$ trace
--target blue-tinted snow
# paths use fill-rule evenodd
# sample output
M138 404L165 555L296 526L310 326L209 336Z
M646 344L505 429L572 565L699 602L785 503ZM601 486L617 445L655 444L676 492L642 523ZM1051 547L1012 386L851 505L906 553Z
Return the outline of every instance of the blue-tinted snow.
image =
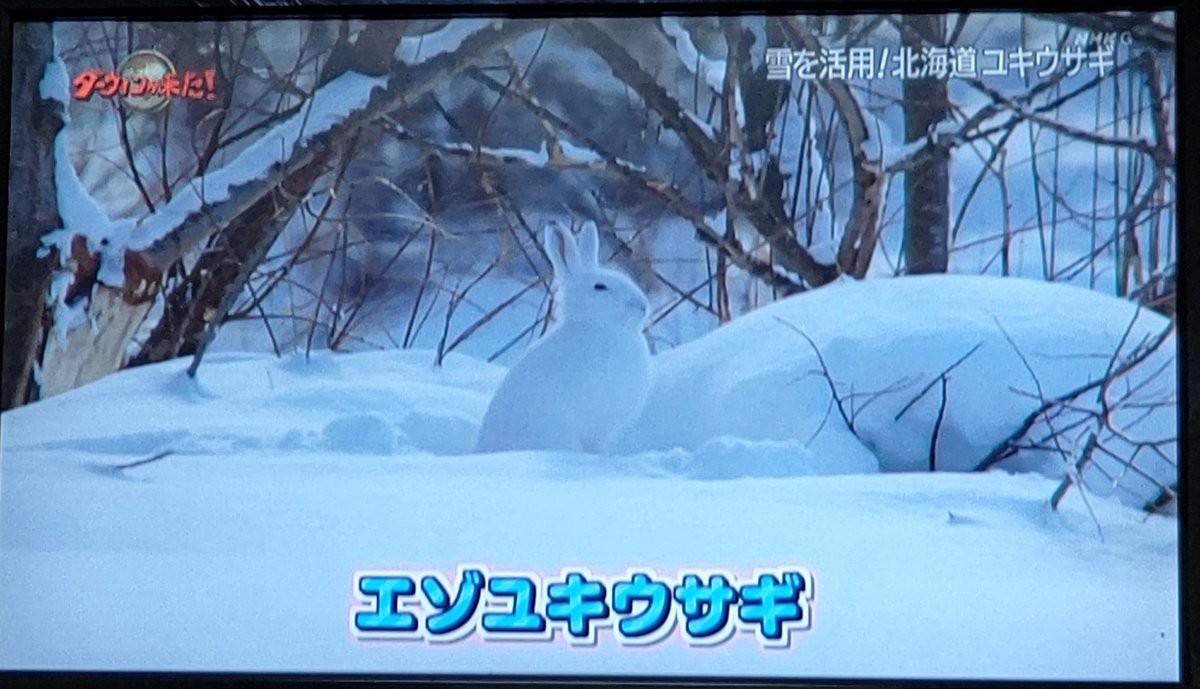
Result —
M950 277L840 284L762 310L658 359L662 376L649 418L663 428L640 431L639 447L605 455L528 452L462 454L504 369L456 354L435 370L426 351L274 357L254 354L211 354L195 383L185 377L186 359L134 369L4 415L0 526L0 665L38 668L263 671L642 673L823 677L1175 680L1179 659L1177 522L1093 493L1088 508L1073 489L1056 512L1047 503L1059 481L1032 473L877 473L873 451L889 463L928 439L929 403L886 431L877 423L903 399L882 398L862 416L865 444L830 417L817 433L811 423L828 408L828 390L812 376L812 353L776 317L792 321L814 338L843 389L879 388L898 378L936 375L967 343L985 342L979 358L957 368L950 387L952 423L969 436L944 445L947 461L968 456L1020 402L1004 393L1021 379L991 317L1001 321L1051 391L1094 374L1094 358L1057 356L1112 346L1128 324L1129 304L1085 290L1016 280ZM347 634L353 572L366 568L454 569L469 562L550 575L571 566L611 575L646 566L668 574L687 567L724 567L738 574L780 563L803 563L815 576L814 626L786 652L765 651L747 634L709 650L690 649L673 636L647 651L620 647L605 636L596 647L572 648L562 640L515 645L464 640L435 649L420 643L368 644ZM165 451L174 453L138 468L115 467Z

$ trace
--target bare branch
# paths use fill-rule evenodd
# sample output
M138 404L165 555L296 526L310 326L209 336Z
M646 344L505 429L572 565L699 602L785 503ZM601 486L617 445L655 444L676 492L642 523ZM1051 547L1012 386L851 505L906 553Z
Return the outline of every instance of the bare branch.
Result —
M187 218L181 225L144 248L126 252L126 264L137 264L147 273L160 272L204 241L215 231L227 225L284 182L312 164L320 157L320 153L351 137L379 116L400 110L421 95L444 83L449 76L488 59L497 48L543 26L543 22L501 22L469 36L457 51L441 54L417 65L401 70L382 91L375 92L366 106L327 131L312 137L303 145L296 148L286 163L274 167L266 176L231 189L228 200L214 204L207 204Z
M868 158L865 144L870 134L858 103L845 81L819 78L818 83L830 96L847 132L850 156L853 163L854 190L850 216L845 225L838 252L837 265L839 271L860 279L865 277L878 240L878 221L885 178L880 172L878 162ZM794 16L781 19L784 31L794 43L799 43L815 54L820 54L822 46L802 22Z
M828 386L832 398L846 427L853 433L857 433L852 417L846 411L844 401L838 392L832 375L820 350L808 335L796 326L786 320L775 316L775 320L799 335L807 342L817 358L824 378Z

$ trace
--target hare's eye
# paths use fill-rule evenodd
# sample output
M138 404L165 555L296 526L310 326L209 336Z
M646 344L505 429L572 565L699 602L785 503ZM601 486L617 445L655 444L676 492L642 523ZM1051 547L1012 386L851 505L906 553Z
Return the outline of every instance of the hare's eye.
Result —
M595 291L605 291L609 289L607 285L598 281L594 286Z

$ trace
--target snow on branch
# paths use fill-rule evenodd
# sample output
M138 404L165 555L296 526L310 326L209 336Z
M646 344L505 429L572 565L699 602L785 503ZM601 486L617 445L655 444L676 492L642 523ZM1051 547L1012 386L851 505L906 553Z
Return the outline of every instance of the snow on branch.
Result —
M137 242L126 251L126 275L130 275L130 259L138 263L137 275L155 275L192 249L317 157L318 153L350 137L378 117L397 110L443 82L449 76L489 58L498 47L542 26L536 22L495 22L486 29L478 31L463 40L457 51L442 53L398 73L385 83L382 78L347 73L319 89L308 106L253 145L254 155L239 155L229 166L205 176L176 208L164 209L162 220L153 219L141 229Z
M587 148L582 149L561 138L550 147L550 163L562 166L572 163L586 167L592 171L613 173L663 201L671 210L692 224L699 240L723 252L733 264L770 286L789 292L799 291L803 287L791 278L748 252L734 239L727 238L710 223L703 211L672 185L650 175L645 168L633 164L608 151L606 147L566 119L549 109L515 79L513 87L508 87L478 69L473 69L469 72L478 81L497 93L513 99L524 106L547 126L547 130L561 132Z
M964 83L971 86L989 98L988 102L962 121L961 126L948 118L926 133L925 137L893 148L890 153L895 160L886 166L883 173L890 176L910 171L925 163L931 156L938 155L960 146L1001 133L1002 143L1016 126L1032 116L1045 120L1042 114L1053 111L1093 89L1106 79L1110 79L1138 66L1138 61L1129 61L1119 65L1105 76L1097 76L1086 83L1041 104L1034 105L1035 99L1044 94L1048 94L1066 78L1067 72L1059 72L1031 86L1026 93L1008 97L977 79L964 79ZM1004 121L995 124L992 120L1005 115ZM904 25L898 25L898 29L905 30Z
M54 38L54 59L48 63L39 88L40 97L61 102L63 123L54 140L54 180L59 214L62 224L60 228L47 233L42 238L41 256L55 250L63 268L81 253L88 255L100 251L103 257L112 237L126 235L132 226L132 220L113 221L101 205L89 193L80 179L71 158L68 142L68 125L70 121L70 79ZM103 281L114 276L104 274L103 259L99 278ZM74 238L78 236L83 239L82 244Z
M1098 146L1127 149L1146 156L1154 161L1155 165L1167 168L1174 168L1174 156L1169 147L1165 145L1164 133L1166 126L1157 116L1152 121L1156 128L1157 142L1152 142L1142 138L1125 138L1112 136L1066 124L1040 113L1040 109L1029 108L1028 101L1010 98L978 79L968 79L966 82L992 99L993 103L1008 109L1018 118L1029 121L1068 137ZM1144 62L1151 61L1149 57L1144 55L1128 63L1131 67L1137 67ZM1154 109L1161 113L1161 104ZM1151 66L1149 73L1156 74ZM1159 93L1159 103L1164 101Z
M702 127L692 118L685 115L685 108L661 86L653 75L643 69L636 60L620 43L591 21L582 19L568 23L568 29L608 64L619 79L634 89L649 108L662 117L665 125L678 134L695 159L714 180L724 181L726 172L718 142L708 137Z
M417 33L403 36L395 53L408 64L416 64L440 55L458 50L466 39L475 33L489 27L495 19L482 18L457 18L453 21L447 21L439 28L427 33Z
M111 279L119 280L119 273L106 272L106 259L113 255L112 236L126 236L133 224L130 220L112 220L101 205L88 192L75 169L68 144L70 116L70 80L59 50L57 36L53 36L52 60L48 63L39 86L39 96L61 103L62 124L53 141L54 188L61 227L43 234L38 256L56 255L60 270L51 280L48 303L58 310L47 338L50 352L62 347L67 333L86 324L94 330L98 327L87 310L89 297L96 282ZM42 382L40 364L35 364L35 376Z
M875 250L879 235L878 220L882 202L885 177L880 173L878 161L871 160L866 153L866 142L869 137L869 131L860 107L846 82L841 80L819 79L818 83L830 96L847 132L850 156L853 163L853 196L850 215L846 223L837 254L837 265L842 272L858 278L865 277ZM797 17L783 18L782 26L789 39L816 54L820 54L822 49L818 40Z
M648 108L661 117L665 126L675 132L705 175L722 187L731 181L727 153L719 142L713 140L694 118L686 115L684 107L661 86L653 75L646 71L621 43L590 20L579 19L566 24L569 30L610 66L615 76L635 91ZM771 246L780 265L798 275L811 285L817 286L827 284L838 277L837 267L819 261L799 243L784 219L777 217L762 196L752 199L743 193L737 198L746 218L762 238Z
M175 241L190 245L186 238L174 234L194 216L208 218L216 228L224 224L219 220L231 210L226 202L235 201L237 190L247 184L272 178L272 173L286 164L296 151L344 120L352 112L365 107L374 88L385 86L385 78L368 76L355 72L347 72L315 91L307 104L290 117L281 122L223 166L208 172L177 191L169 203L143 221L128 244L128 249L154 257Z
M684 66L692 73L702 77L705 83L713 92L718 94L722 92L727 66L725 61L713 59L706 56L696 47L689 32L677 16L663 16L660 21L663 31L673 39L676 54Z

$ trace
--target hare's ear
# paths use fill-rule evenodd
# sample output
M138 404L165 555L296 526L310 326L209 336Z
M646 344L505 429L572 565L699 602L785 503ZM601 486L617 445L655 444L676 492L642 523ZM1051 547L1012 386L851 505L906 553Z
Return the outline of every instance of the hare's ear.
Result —
M593 267L599 266L600 260L600 243L598 229L594 222L588 221L583 227L579 237L579 250L580 256L583 262Z
M555 276L564 277L570 274L580 266L579 250L574 237L569 230L557 222L551 221L544 226L543 246L554 270Z

